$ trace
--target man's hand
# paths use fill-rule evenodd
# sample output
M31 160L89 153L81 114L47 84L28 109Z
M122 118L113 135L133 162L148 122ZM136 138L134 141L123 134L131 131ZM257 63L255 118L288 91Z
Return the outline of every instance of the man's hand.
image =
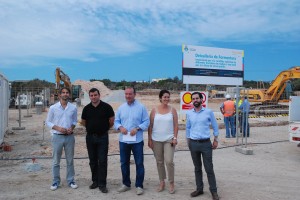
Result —
M137 131L138 132L137 128L133 128L130 132L131 137L132 136L136 135Z
M218 145L218 143L215 139L212 144L212 149L216 149Z
M65 134L69 134L68 135L73 133L73 129L72 128L68 128L66 131L68 132Z
M58 130L60 132L63 134L67 134L67 129L63 128L64 127L59 127Z
M121 126L120 128L119 126L119 130L120 130L122 134L126 135L128 131L127 130L127 129Z

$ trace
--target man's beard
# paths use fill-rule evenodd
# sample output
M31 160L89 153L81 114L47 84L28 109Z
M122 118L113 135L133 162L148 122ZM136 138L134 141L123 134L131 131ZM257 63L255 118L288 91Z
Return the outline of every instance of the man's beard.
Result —
M197 108L201 106L202 102L203 101L198 102L196 100L193 104L195 108L196 107Z

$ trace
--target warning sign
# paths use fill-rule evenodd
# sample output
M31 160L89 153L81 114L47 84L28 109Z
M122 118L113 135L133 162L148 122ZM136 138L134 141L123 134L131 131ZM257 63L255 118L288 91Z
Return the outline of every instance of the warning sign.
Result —
M185 113L188 110L192 109L194 107L192 102L192 98L191 96L193 92L194 91L184 91L186 92L181 92L180 95L181 99L180 104L180 111L181 113ZM203 97L203 101L202 106L205 107L206 107L208 103L208 98L207 100L208 94L208 92L199 92L201 93Z

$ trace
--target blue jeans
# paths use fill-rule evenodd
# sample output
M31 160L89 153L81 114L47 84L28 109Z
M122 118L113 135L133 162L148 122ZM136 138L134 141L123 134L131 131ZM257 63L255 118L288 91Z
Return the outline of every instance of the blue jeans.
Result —
M224 122L226 130L226 137L230 137L230 133L231 133L231 136L234 137L235 137L236 133L235 120L235 114L234 116L226 117L224 117Z
M242 124L243 136L246 137L246 134L248 138L250 134L250 126L248 120L248 118L249 114L245 112L243 113L242 114L242 120L241 118Z
M86 137L86 142L88 153L89 159L89 163L92 175L92 182L98 184L99 187L105 187L107 182L106 183L107 177L107 162L108 150L109 138L108 133L107 133L103 135L87 134Z
M119 142L120 150L121 172L122 170L122 180L123 184L129 187L131 186L130 173L130 161L131 151L132 151L134 158L136 166L136 179L135 186L143 188L143 184L145 172L144 165L144 160L143 149L144 143L143 141L141 142L132 144L128 144L123 142Z
M206 172L209 185L209 190L212 192L217 192L216 180L213 167L212 154L212 145L210 141L206 142L200 143L199 142L190 140L189 143L189 147L194 166L195 177L196 181L197 190L203 191L204 186L203 181L202 163L201 159L201 155L202 157L204 168Z
M75 173L73 160L74 156L74 152L75 138L73 134L68 136L53 134L52 139L53 156L52 169L53 180L52 184L56 183L59 185L61 181L60 174L60 162L63 148L64 148L67 166L67 172L66 177L68 185L70 185L70 183L74 181L74 177Z

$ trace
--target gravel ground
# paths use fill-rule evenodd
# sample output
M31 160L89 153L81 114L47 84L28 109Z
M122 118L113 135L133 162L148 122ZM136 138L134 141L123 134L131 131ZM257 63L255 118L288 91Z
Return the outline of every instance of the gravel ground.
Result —
M112 131L110 138L108 181L109 193L103 194L98 190L91 190L87 188L91 182L83 127L78 126L76 130L75 164L76 178L79 188L75 190L67 187L65 179L65 161L62 159L61 168L62 186L56 191L50 191L51 177L51 152L50 135L48 129L42 126L47 114L43 111L42 115L37 115L31 110L33 116L29 118L22 118L22 125L27 129L20 131L12 131L4 137L4 141L12 145L12 152L0 152L1 157L0 164L0 199L109 199L190 199L189 195L195 188L193 165L185 140L185 130L179 130L179 142L175 156L175 176L176 194L169 194L167 190L157 194L158 178L155 161L152 151L147 146L147 133L145 133L145 163L146 173L144 185L145 193L141 196L136 196L134 188L125 193L120 194L116 192L121 182L121 176L119 158L118 135ZM225 129L220 129L220 144L218 149L214 151L214 166L220 198L226 200L238 200L299 199L300 174L298 170L300 165L300 148L288 141L287 125L281 122L286 122L286 118L268 118L264 119L251 119L252 124L264 124L266 127L251 127L251 136L247 141L247 147L253 150L254 155L245 155L235 151L236 138L225 139ZM9 110L9 128L18 126L17 120L18 114L16 110ZM212 199L208 189L207 178L204 171L204 194L199 198L204 199ZM34 171L28 170L28 166L39 165L42 170ZM135 166L131 165L131 172L132 183L135 181ZM36 158L36 164L32 164L32 157ZM83 108L79 108L79 117ZM22 116L27 111L22 111ZM221 127L222 122L218 121Z

